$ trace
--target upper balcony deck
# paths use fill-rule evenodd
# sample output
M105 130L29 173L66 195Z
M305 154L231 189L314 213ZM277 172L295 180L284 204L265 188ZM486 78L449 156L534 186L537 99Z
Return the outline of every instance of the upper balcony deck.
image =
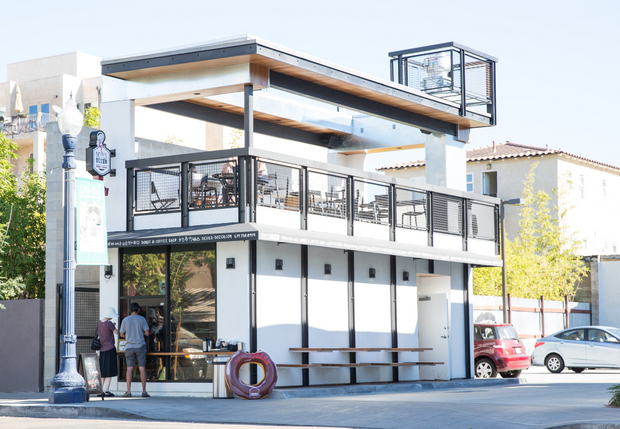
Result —
M109 233L109 247L127 247L255 239L330 247L428 259L445 260L491 266L499 266L499 200L492 198L398 179L329 164L304 160L253 148L243 148L127 161L127 231Z

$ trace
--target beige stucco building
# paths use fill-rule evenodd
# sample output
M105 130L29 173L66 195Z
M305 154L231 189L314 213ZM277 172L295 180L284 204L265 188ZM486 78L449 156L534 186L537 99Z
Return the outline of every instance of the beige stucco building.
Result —
M19 145L18 158L14 164L18 174L28 167L27 159L34 158L34 171L43 171L46 163L47 123L55 120L54 106L62 108L72 94L82 112L90 106L99 107L99 92L101 88L101 73L100 64L101 58L78 52L66 54L14 63L7 65L7 82L0 83L0 130Z
M614 218L620 207L620 168L548 147L542 148L508 142L467 151L467 191L509 199L521 197L524 181L532 165L536 164L534 189L543 190L551 196L555 195L554 190L566 185L567 191L563 203L573 207L567 217L567 225L581 243L580 254L585 255L617 253L620 247L620 231ZM415 161L379 168L388 175L418 181L424 181L426 174L424 161ZM519 226L519 208L506 205L506 229L508 238L515 237ZM557 217L557 199L552 199L552 210Z

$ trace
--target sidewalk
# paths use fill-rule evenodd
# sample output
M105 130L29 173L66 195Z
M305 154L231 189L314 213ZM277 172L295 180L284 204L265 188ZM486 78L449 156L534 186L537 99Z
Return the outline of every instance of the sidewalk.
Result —
M572 373L552 374L544 369L531 368L518 379L462 380L439 382L417 382L329 387L291 388L276 389L267 399L253 401L238 399L216 399L205 397L177 397L153 396L149 398L135 397L92 398L90 402L74 405L49 405L47 394L0 394L0 415L11 417L66 418L99 419L102 426L106 426L105 420L116 419L150 422L175 422L269 426L394 429L412 428L435 429L454 428L497 429L524 429L557 428L569 429L620 428L620 409L606 407L610 397L607 387L620 381L620 372L607 370L587 371L581 374Z
M350 385L332 387L276 388L268 398L256 401L250 401L239 399L222 399L187 397L172 397L160 396L123 398L119 396L107 397L103 400L96 396L91 396L90 401L82 404L49 404L47 393L12 394L0 393L0 415L14 417L67 418L94 418L140 420L151 420L208 423L315 425L326 414L339 413L334 409L328 409L327 404L334 404L333 398L342 397L350 398L365 395L388 395L400 393L430 391L448 389L486 387L502 385L517 385L524 381L520 379L498 379L489 380L463 380L439 382L411 382L376 384ZM367 428L377 421L377 415L369 415ZM338 419L332 419L330 425L339 426ZM322 401L316 402L319 397Z

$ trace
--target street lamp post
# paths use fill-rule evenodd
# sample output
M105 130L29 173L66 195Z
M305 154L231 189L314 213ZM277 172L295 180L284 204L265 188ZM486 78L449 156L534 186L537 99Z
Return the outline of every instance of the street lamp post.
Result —
M63 267L62 334L60 338L61 348L60 364L59 371L51 381L52 390L49 397L49 402L57 404L86 402L87 398L84 378L77 372L76 339L74 332L75 271L76 267L75 256L75 170L76 166L74 152L77 142L77 137L82 127L83 117L76 107L76 103L71 96L58 116L58 125L61 132L64 151L63 163L64 177L64 240Z
M508 305L506 281L506 268L505 245L505 205L521 205L525 202L521 197L516 199L502 199L500 205L500 221L501 235L500 239L502 260L502 293L503 323L508 323Z

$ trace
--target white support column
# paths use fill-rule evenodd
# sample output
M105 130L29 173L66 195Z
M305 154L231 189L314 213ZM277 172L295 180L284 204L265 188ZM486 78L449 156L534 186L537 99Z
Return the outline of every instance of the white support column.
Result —
M116 157L112 158L112 168L116 170L116 177L104 176L105 186L109 189L106 201L107 217L107 226L109 231L121 231L126 229L126 217L125 213L126 201L126 187L127 181L125 165L125 160L136 159L135 134L135 104L133 100L101 102L101 128L106 134L106 144L108 148L116 150Z
M454 136L436 133L427 136L426 149L426 183L458 190L466 191L466 144L458 141Z

